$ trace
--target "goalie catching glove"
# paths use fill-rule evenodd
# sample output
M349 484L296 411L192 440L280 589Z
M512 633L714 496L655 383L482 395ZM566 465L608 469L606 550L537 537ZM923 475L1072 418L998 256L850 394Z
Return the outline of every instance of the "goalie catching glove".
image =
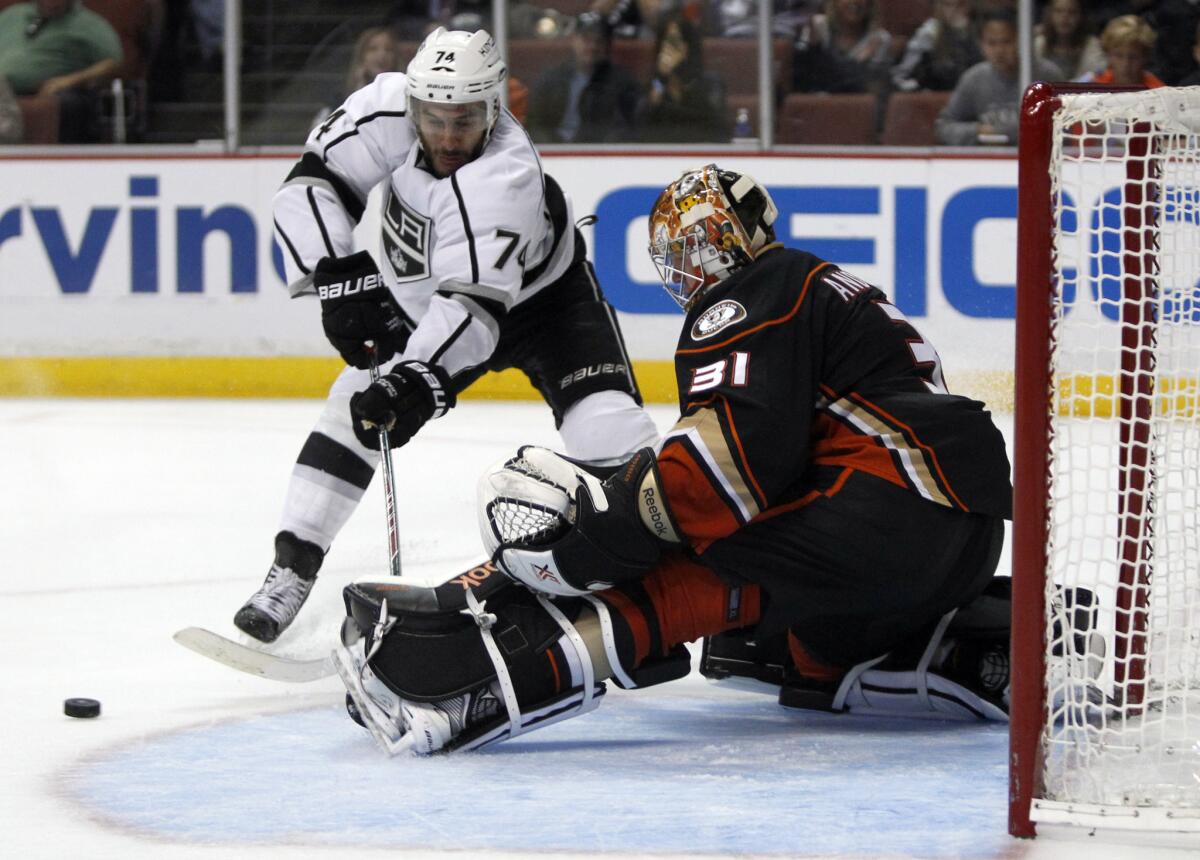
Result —
M363 251L346 257L325 257L316 264L313 274L313 284L321 303L322 323L326 336L348 365L361 369L369 368L371 343L376 353L376 362L385 362L404 347L409 331L400 307L385 283L369 253Z
M500 571L535 591L562 596L577 596L641 578L657 564L662 548L680 543L679 533L662 492L655 454L651 448L641 449L604 482L579 465L545 448L524 445L516 455L488 471L480 481L478 496L481 535Z
M408 442L427 421L443 416L457 401L447 373L439 367L414 361L404 361L396 365L391 371L351 398L350 407L353 429L358 440L367 448L378 450L380 446L378 428L382 426L389 431L389 447L399 448Z

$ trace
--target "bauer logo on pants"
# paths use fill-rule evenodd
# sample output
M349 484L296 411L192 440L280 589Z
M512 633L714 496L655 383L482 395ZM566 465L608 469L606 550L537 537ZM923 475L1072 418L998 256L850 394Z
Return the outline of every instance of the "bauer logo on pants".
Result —
M388 203L384 214L382 235L385 254L393 270L397 282L410 282L424 279L429 275L428 261L429 219L412 210L393 192L389 192Z

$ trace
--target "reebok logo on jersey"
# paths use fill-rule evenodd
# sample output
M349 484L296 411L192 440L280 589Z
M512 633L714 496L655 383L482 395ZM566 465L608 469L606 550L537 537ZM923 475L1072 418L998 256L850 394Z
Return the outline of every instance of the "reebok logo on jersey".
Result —
M699 316L694 323L691 330L691 339L698 341L711 337L727 327L743 320L748 316L745 309L739 302L732 300L723 300L714 305Z
M382 277L378 274L371 274L363 277L345 281L317 286L318 297L322 300L332 299L364 292L383 286Z

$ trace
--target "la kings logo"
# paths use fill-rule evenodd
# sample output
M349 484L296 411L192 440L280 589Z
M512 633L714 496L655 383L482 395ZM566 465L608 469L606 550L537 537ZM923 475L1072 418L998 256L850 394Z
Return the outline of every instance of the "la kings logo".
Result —
M691 328L691 339L698 341L711 337L727 327L743 320L748 316L745 309L739 302L732 300L723 300L714 305L698 317Z
M386 256L399 283L424 280L429 274L428 259L430 220L409 208L395 193L389 191L389 197L383 220L383 244Z

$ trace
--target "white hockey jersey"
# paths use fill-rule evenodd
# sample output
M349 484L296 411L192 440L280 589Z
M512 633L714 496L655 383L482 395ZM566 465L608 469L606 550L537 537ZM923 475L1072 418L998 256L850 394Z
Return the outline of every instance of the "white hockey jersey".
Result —
M483 363L496 348L502 316L561 276L575 259L574 220L570 202L543 174L538 154L525 129L504 110L480 156L442 180L426 170L414 123L404 113L404 74L380 74L373 83L356 92L307 138L304 156L273 199L276 234L282 247L291 295L312 292L312 270L320 258L354 253L352 234L371 188L386 181L377 263L395 297L416 327L401 358L438 363L452 376Z

